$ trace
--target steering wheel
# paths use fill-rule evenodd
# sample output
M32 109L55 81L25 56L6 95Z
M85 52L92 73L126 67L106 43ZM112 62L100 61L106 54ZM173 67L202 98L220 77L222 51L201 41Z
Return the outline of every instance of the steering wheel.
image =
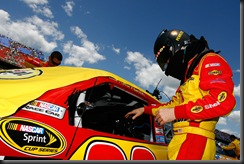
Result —
M144 137L139 133L138 133L135 127L136 127L135 122L136 124L137 120L134 120L132 119L133 115L129 116L128 118L124 118L116 120L116 124L115 122L116 127L115 130L115 134L118 134L124 136L136 138L142 139Z

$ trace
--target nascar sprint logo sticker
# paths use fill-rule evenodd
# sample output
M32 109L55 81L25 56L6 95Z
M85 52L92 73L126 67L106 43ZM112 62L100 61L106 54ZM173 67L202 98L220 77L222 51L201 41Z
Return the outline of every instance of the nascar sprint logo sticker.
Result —
M8 80L25 79L41 75L42 74L42 70L36 69L32 69L28 68L30 69L21 69L5 70L0 70L0 79Z
M13 148L18 150L22 152L23 153L36 156L52 156L60 154L64 150L66 146L66 142L63 136L56 130L44 124L34 121L21 118L8 118L0 120L0 138Z

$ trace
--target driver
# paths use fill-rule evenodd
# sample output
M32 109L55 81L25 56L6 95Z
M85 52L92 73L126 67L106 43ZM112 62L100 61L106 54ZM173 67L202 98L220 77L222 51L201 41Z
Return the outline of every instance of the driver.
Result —
M175 94L169 102L160 104L153 104L135 109L124 116L126 117L133 115L132 119L135 119L143 113L146 113L155 116L155 121L161 125L163 125L168 122L173 122L173 127L174 135L168 146L168 158L171 160L214 160L216 151L215 136L215 128L220 116L226 116L232 111L235 106L236 101L233 94L234 88L234 84L232 78L232 71L229 65L223 57L209 48L207 42L202 35L199 40L193 35L189 35L185 32L181 30L165 30L161 31L156 40L154 46L154 53L158 64L167 76L171 76L181 81L180 84Z

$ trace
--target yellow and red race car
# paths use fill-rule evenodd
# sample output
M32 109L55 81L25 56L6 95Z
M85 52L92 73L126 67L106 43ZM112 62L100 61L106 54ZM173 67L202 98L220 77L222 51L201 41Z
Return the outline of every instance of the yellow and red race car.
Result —
M52 159L75 160L167 160L167 145L172 135L170 128L157 126L154 121L154 117L144 114L135 120L123 117L127 112L139 107L159 102L154 96L126 80L118 76L106 71L96 69L64 66L48 67L0 70L0 133L0 155L2 159Z

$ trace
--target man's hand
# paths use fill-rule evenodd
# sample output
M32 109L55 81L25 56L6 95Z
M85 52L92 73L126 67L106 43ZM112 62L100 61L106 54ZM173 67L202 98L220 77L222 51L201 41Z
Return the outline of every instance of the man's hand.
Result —
M140 108L135 109L129 112L125 115L125 118L127 118L131 115L135 115L132 117L133 120L136 119L136 118L144 113L144 107L140 107Z
M176 119L175 117L174 108L163 108L159 109L156 113L155 120L158 124L163 125L166 123L171 122Z

